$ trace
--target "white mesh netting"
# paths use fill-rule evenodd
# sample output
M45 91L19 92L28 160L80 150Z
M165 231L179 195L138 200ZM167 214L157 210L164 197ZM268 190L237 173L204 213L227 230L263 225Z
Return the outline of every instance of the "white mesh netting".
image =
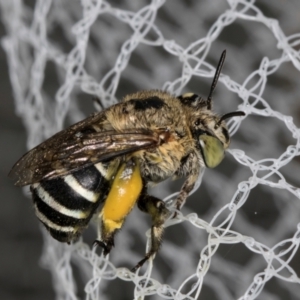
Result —
M150 226L146 215L134 210L116 239L116 245L107 261L92 250L91 244L96 235L94 227L88 230L81 241L71 246L57 243L46 234L42 264L51 271L57 299L166 299L299 299L300 291L299 279L300 206L299 171L300 131L295 124L300 118L300 62L299 1L213 1L112 1L90 0L43 0L37 1L1 0L1 17L6 29L6 35L1 42L6 52L17 114L22 118L28 134L28 148L31 148L64 127L87 116L92 110L92 95L98 96L106 108L128 93L143 89L161 88L176 94L189 91L207 96L217 62L223 49L227 49L227 57L214 97L215 110L221 114L241 109L248 115L243 120L236 118L229 121L232 143L228 154L221 166L213 170L207 170L200 187L190 198L176 221L168 221L164 243L154 261L147 264L136 275L128 271L143 257L146 240L145 233ZM180 188L178 183L167 182L158 186L153 192L161 197L168 196Z

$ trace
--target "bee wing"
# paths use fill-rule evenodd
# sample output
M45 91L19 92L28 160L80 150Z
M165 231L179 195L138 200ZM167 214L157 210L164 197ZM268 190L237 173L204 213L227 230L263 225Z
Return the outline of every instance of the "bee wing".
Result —
M151 130L139 128L141 129L130 129L120 132L114 130L110 130L101 132L85 133L81 131L71 131L67 129L57 134L26 153L14 166L10 172L9 177L15 180L15 185L23 186L41 181L43 179L52 179L56 177L66 175L75 170L109 159L125 154L131 153L138 150L151 148L159 145L160 138L158 133Z

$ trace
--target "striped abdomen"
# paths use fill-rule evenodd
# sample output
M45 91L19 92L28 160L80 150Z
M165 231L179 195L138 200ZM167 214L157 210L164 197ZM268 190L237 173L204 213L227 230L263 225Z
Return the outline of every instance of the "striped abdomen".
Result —
M95 166L90 166L65 176L49 180L42 180L41 182L31 185L31 190L33 198L36 215L45 226L52 236L59 241L64 242L69 242L77 239L80 235L82 231L87 225L96 209L108 190L108 182L101 173Z

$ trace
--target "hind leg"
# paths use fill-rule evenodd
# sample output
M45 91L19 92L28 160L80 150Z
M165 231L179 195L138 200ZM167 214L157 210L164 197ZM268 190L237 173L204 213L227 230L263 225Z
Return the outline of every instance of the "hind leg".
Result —
M118 230L117 228L112 231L108 231L104 224L102 220L101 221L101 229L97 229L100 234L97 240L95 240L93 244L94 246L98 246L103 249L103 254L104 256L108 255L114 246L114 237Z
M114 179L110 190L103 207L99 216L99 220L101 223L98 239L94 243L104 249L104 255L107 255L111 250L114 245L114 236L121 228L126 218L139 198L141 192L143 188L142 179L140 173L140 168L138 162L132 159L121 165Z

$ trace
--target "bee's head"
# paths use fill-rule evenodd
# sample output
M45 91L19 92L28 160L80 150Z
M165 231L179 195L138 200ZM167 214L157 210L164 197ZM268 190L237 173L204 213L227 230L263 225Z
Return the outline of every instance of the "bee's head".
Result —
M202 98L195 94L191 93L187 93L178 97L181 102L189 110L188 116L191 118L188 120L193 137L198 144L204 162L207 167L212 168L216 167L223 159L225 150L228 148L230 142L230 138L227 126L225 122L226 119L237 116L244 116L245 112L239 111L228 113L220 117L211 111L212 94L216 86L223 64L225 59L226 51L223 51L212 83L209 95L207 99Z

